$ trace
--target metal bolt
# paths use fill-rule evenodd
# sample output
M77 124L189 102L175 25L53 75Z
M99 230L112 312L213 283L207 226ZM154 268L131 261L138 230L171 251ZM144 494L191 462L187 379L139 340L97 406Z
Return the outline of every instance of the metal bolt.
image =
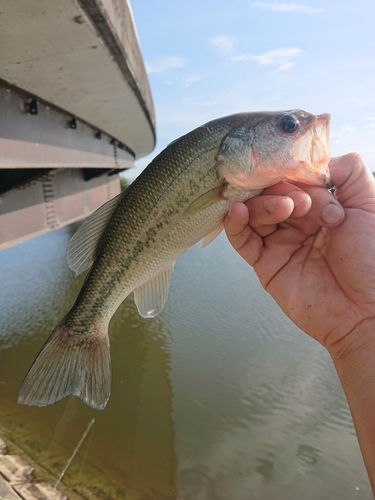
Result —
M72 118L71 119L69 123L70 128L73 129L77 129L77 123L75 118L74 117Z
M28 113L33 115L37 115L38 113L38 107L37 100L36 98L32 98L28 103Z
M82 15L78 15L74 17L74 21L78 24L82 24L86 21L84 21L84 17Z

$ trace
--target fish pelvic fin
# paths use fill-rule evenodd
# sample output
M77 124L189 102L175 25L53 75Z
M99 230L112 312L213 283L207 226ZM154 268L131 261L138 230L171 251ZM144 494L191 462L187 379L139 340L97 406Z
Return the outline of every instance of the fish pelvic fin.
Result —
M85 335L75 333L72 328L66 325L63 320L54 330L32 365L21 386L18 395L18 403L27 405L44 407L53 404L70 395L76 395L86 404L96 409L104 409L110 396L111 376L111 365L108 333L106 330L91 334Z
M175 260L165 268L142 285L134 290L134 300L140 315L145 318L154 318L164 307L167 300L171 277L175 262Z
M224 228L224 223L222 222L210 233L205 237L201 245L200 249L202 249L209 245L216 237L218 237Z

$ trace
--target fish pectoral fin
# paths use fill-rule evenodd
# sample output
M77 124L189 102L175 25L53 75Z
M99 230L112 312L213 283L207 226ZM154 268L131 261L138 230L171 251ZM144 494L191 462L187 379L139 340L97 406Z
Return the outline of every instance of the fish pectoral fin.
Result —
M223 194L223 191L227 184L221 185L203 194L190 204L188 208L184 211L184 216L190 216L195 214L217 203L226 199Z
M204 248L212 242L221 232L224 228L224 223L220 223L212 232L205 237L201 245L200 249L202 249Z
M174 262L142 285L134 290L134 300L139 313L142 317L149 318L155 317L164 307L167 300L171 276L175 262Z
M118 203L121 193L100 207L83 222L71 239L68 245L67 252L67 261L70 268L78 275L90 267L94 261L96 249L101 236L106 226Z

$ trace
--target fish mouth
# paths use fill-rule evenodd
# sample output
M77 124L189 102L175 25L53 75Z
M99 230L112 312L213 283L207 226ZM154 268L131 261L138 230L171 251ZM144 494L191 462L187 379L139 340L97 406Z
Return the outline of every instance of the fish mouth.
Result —
M328 165L330 159L329 148L329 135L330 115L326 113L316 116L309 126L309 130L306 131L297 142L295 148L295 156L302 168L299 174L301 177L301 182L305 182L309 184L318 184L327 187L332 187L331 182Z

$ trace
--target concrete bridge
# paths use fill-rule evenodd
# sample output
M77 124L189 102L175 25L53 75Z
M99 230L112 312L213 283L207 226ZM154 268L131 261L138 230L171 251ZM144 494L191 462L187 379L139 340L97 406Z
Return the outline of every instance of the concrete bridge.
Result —
M83 218L120 191L119 172L133 166L135 160L151 152L155 144L155 121L153 103L130 6L127 0L19 0L15 2L0 0L1 23L0 30L0 250L29 238Z

